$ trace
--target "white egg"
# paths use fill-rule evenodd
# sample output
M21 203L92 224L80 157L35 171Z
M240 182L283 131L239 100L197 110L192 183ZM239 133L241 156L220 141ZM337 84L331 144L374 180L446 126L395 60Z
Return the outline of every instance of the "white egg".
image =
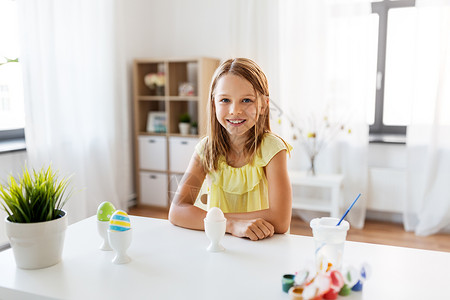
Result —
M223 221L225 218L223 213L222 210L217 207L213 207L211 208L210 208L206 216L206 220L209 222L214 222Z

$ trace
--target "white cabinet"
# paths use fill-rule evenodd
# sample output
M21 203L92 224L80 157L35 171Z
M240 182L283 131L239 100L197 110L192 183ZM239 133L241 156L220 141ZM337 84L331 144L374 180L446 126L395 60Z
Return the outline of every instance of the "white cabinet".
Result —
M166 137L162 136L139 136L138 140L139 146L139 169L151 170L166 171L167 169L167 146Z
M170 168L171 172L184 173L194 152L196 144L198 143L199 139L195 138L181 137L169 137L169 146L170 152L169 156L170 162Z
M167 203L168 181L166 173L150 172L146 172L142 171L139 175L140 175L140 190L139 197L141 204L151 205L152 206L167 207Z
M170 175L169 186L169 202L171 203L176 194L179 184L180 184L183 177L183 175L179 174L172 174Z

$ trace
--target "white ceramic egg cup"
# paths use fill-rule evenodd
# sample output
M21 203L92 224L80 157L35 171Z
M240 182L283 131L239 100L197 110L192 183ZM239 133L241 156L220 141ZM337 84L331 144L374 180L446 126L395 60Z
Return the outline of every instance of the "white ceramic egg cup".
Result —
M113 250L110 245L109 242L108 233L107 233L109 226L109 221L101 221L97 220L97 227L99 235L102 237L102 243L100 246L100 250L107 251L111 251Z
M115 264L121 264L130 263L131 259L126 252L130 245L132 240L132 229L124 231L116 231L108 230L109 241L111 246L114 250L116 254L112 261Z
M220 243L221 240L225 234L226 228L226 218L222 221L208 221L204 218L204 223L205 231L206 235L210 241L211 242L207 249L207 251L214 252L220 252L225 250L225 249Z

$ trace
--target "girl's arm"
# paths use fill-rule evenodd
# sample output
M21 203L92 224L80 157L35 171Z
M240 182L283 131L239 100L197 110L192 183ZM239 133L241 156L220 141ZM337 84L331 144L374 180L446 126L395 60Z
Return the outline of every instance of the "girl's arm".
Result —
M245 236L255 239L245 234L246 233L254 237L255 233L259 239L271 236L274 233L284 233L288 231L290 225L292 209L292 195L291 186L287 170L287 164L286 149L277 153L268 164L265 169L268 183L269 209L245 213L231 213L225 214L228 220L227 225L227 231L238 236ZM271 228L265 224L251 224L257 226L256 231L249 227L249 221L256 222L262 220L274 225L271 233L267 234L266 226L270 230ZM260 230L265 234L262 238Z
M239 237L245 237L255 240L263 239L271 236L275 233L284 233L289 229L291 217L292 195L290 182L287 171L286 160L286 153L285 150L276 154L265 168L268 183L269 203L269 209L252 212L242 213L226 213L227 223L227 232ZM205 211L193 205L197 197L206 175L201 165L198 155L194 153L185 174L173 200L169 212L169 221L175 225L191 229L204 230L204 226L203 219L207 216Z
M175 225L191 229L204 230L204 219L206 216L206 211L198 207L194 206L194 204L206 175L204 171L197 153L194 152L193 156L192 156L187 169L176 192L175 196L170 207L169 214L169 221Z

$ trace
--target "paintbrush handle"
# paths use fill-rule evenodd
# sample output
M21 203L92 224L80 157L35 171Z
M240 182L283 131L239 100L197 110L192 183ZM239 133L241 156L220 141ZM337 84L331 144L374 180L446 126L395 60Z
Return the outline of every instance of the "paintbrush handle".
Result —
M355 200L353 202L350 206L346 211L339 221L336 226L339 226L343 220L349 212L354 205L361 195L361 193L359 193Z

